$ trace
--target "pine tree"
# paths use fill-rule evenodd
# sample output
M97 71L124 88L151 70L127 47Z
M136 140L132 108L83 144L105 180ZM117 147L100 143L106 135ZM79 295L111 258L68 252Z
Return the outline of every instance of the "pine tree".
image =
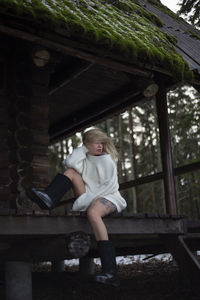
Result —
M180 8L180 9L178 13L183 15L187 17L189 13L189 20L193 25L200 26L200 0L182 0L179 2Z
M200 131L199 125L200 113L200 97L198 92L192 88L184 86L175 90L168 95L169 118L170 122L170 128L172 140L173 155L174 161L174 166L182 166L199 161L200 161L200 153L199 149ZM200 193L199 183L200 171L196 171L177 176L176 180L176 184L178 207L178 212L186 214L192 217L199 217Z

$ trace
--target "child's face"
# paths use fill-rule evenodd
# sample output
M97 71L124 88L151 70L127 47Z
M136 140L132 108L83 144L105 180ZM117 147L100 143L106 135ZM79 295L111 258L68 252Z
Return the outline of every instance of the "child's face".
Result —
M92 155L101 155L103 151L103 143L99 142L94 142L96 143L85 143L85 147L88 149L88 153Z

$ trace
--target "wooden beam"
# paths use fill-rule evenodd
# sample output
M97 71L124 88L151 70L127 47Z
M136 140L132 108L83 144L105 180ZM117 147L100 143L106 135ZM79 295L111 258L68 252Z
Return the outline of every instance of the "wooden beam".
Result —
M0 56L0 95L4 95L6 91L7 79L6 69L5 56L4 58Z
M120 190L122 190L137 186L142 185L148 183L154 182L160 180L161 180L164 178L164 174L163 172L159 172L152 175L147 176L138 178L135 179L130 181L121 183L120 186ZM174 175L176 176L181 175L186 173L195 171L200 170L200 162L195 162L197 163L194 163L179 167L175 168L174 169Z
M37 50L36 48L32 53L32 57L34 64L38 67L44 67L49 61L51 56L49 52L49 50L48 52L45 48L41 48L39 46Z
M157 84L151 79L143 78L136 78L138 89L141 90L141 91L146 98L152 97L155 96L158 91L158 87L159 88Z
M81 231L73 232L69 235L62 236L58 237L58 236L45 237L41 238L33 237L24 237L16 239L15 237L9 240L10 242L10 248L0 251L0 261L11 260L24 260L29 261L34 260L38 261L45 260L51 261L52 260L61 260L75 258L80 258L86 255L90 248L90 237L85 233Z
M174 170L175 176L181 175L186 173L193 172L200 170L200 162L196 162L194 163L193 163L179 167L175 168Z
M172 153L171 144L168 115L167 106L167 101L166 90L164 86L160 85L159 90L156 96L156 100L158 120L160 137L161 152L164 177L165 198L166 204L166 212L170 214L177 214L176 198L174 173Z
M150 70L144 65L137 67L137 64L130 64L130 61L123 60L121 56L114 56L110 54L110 51L102 51L97 48L89 46L89 51L88 48L88 44L85 44L71 40L68 38L60 36L60 37L54 33L49 33L40 31L35 34L28 32L28 28L25 25L23 29L18 29L20 23L12 23L13 28L9 25L0 24L0 32L23 40L31 42L36 43L42 46L67 55L71 55L85 60L91 62L106 66L110 68L120 70L129 73L150 78L152 74L152 70L153 66L149 66ZM163 69L162 72L167 74L172 77L172 74L167 71ZM156 68L160 70L162 69Z
M68 70L66 65L66 70L61 72L57 72L57 73L52 75L53 79L53 82L51 79L50 83L49 90L49 95L51 95L61 88L72 82L72 81L76 79L82 74L91 68L94 64L89 62L85 62L85 61L75 66L72 69Z
M5 240L10 237L15 237L15 238L24 236L41 237L48 236L55 237L56 235L65 236L73 232L82 231L89 235L93 234L92 230L86 217L84 216L62 216L58 217L42 216L16 216L0 216L0 238ZM118 216L114 216L105 217L104 220L109 234L114 235L119 235L124 234L128 235L137 234L135 235L144 234L148 235L151 234L163 234L172 233L177 234L185 232L185 224L184 218L179 217L175 218L166 215L163 218L158 216L154 217L146 217Z
M154 182L158 180L164 179L163 178L163 172L161 172L151 175L139 178L137 178L133 180L126 182L121 183L120 186L120 190L124 190L132 187L138 186L140 185L149 183Z

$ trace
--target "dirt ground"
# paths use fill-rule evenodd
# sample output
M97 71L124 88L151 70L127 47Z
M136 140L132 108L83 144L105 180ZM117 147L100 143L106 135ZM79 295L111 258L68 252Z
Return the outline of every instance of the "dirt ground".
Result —
M116 300L167 300L199 300L200 298L198 289L190 286L188 282L182 280L176 265L171 261L166 261L168 262L152 260L147 263L134 262L128 265L118 265L121 287L116 288L94 283L91 277L81 276L80 275L76 267L67 267L66 271L62 273L57 273L47 272L48 270L37 268L37 272L33 272L33 300L105 300L109 299ZM5 300L4 293L4 283L2 279L1 283L0 294L0 300ZM96 272L100 272L100 268L96 266Z

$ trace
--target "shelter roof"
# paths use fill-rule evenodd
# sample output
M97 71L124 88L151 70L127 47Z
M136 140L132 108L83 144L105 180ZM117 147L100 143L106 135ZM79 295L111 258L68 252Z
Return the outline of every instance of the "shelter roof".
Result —
M167 14L160 11L163 7L158 0L150 1L160 5L155 9L148 1L126 0L95 0L91 1L81 0L22 0L18 1L12 0L1 0L0 6L1 12L13 16L30 20L34 23L45 29L49 29L56 32L60 29L64 29L66 36L99 48L102 48L117 54L125 58L131 62L149 63L171 71L175 77L181 78L186 78L191 75L188 71L187 60L189 57L179 55L184 53L184 49L176 48L177 41L173 30L163 30L164 23L163 18L170 22L170 26L177 28L177 19L173 21ZM190 60L190 66L194 67L191 62Z
M121 110L144 99L141 87L141 81L144 86L143 79L164 80L166 86L182 82L182 80L199 83L199 76L200 60L199 56L200 38L199 32L164 6L157 0L29 0L0 0L0 32L4 35L8 35L23 41L41 46L60 55L49 83L49 94L48 98L50 105L49 115L50 123L49 133L52 140L82 129ZM17 47L20 47L20 43L16 43Z
M163 26L159 28L162 31L173 36L177 41L175 47L177 51L181 54L184 59L188 63L191 70L195 70L200 74L200 58L199 54L200 44L200 31L184 21L182 18L180 18L175 14L162 5L157 1L145 1L139 0L140 5L149 12L154 14L163 21ZM149 2L154 2L154 5L153 5Z

